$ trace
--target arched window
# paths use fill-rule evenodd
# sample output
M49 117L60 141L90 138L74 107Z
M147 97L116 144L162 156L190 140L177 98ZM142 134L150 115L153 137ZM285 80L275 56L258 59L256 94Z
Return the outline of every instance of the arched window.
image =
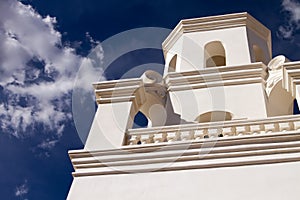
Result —
M219 41L212 41L214 42L209 42L209 43L205 45L204 51L205 57L206 67L224 66L226 65L226 55L225 50L221 42Z
M207 112L200 115L196 118L196 121L201 123L202 122L209 122L220 121L224 121L231 120L232 118L232 114L230 112L222 111L210 111L212 112Z
M256 62L265 62L265 58L263 50L257 45L253 45L253 50L255 61Z
M169 72L175 72L176 70L177 57L177 53L176 55L174 55L169 63L168 73Z

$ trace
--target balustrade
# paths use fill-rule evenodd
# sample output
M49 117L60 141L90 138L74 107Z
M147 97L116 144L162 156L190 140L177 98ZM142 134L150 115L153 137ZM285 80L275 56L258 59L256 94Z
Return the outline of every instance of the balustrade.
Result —
M137 129L131 129L126 133L128 139L126 143L128 145L136 145L156 143L183 141L204 140L208 138L223 138L243 136L277 133L283 133L289 131L296 131L300 129L300 117L296 115L293 116L275 117L259 120L235 120L222 122L202 123L189 124L181 125L158 127Z

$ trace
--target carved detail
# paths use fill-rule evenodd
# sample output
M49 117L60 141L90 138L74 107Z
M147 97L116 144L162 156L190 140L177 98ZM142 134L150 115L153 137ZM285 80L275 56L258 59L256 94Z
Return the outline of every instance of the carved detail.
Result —
M266 91L269 96L272 90L278 82L280 82L283 78L283 65L287 60L285 56L281 55L278 55L280 56L277 56L270 61L268 65L269 75L269 76L266 82Z

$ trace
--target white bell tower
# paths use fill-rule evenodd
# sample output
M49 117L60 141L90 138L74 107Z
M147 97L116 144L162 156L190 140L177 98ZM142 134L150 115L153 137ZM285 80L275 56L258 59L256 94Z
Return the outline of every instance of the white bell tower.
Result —
M163 48L166 62L165 75L170 71L181 72L199 70L211 67L220 66L231 66L249 64L257 62L262 62L267 65L272 57L271 40L271 34L269 30L247 13L240 13L236 14L232 14L210 17L206 17L193 19L181 20L172 32L163 43Z
M197 200L201 199L244 200L280 200L284 199L299 200L300 166L300 117L293 114L293 103L295 98L300 103L300 62L290 62L284 55L272 58L270 31L247 13L239 13L209 17L182 20L169 35L163 43L163 49L166 62L163 76L153 71L146 71L142 77L94 83L94 87L98 108L84 149L68 151L75 170L73 174L74 179L67 198L69 200L134 200ZM152 127L132 129L133 118L139 111L152 121Z

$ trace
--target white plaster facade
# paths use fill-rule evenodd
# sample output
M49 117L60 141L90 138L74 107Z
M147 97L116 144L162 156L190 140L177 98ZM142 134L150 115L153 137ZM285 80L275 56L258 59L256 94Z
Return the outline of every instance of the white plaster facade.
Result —
M254 200L271 199L280 200L284 199L295 200L300 199L298 189L300 185L300 117L293 114L293 99L300 100L300 62L291 62L283 56L272 57L270 31L247 13L232 14L184 20L180 22L162 44L166 63L163 77L153 71L147 71L139 78L102 82L94 84L98 107L84 150L71 150L69 154L75 170L73 182L68 195L69 200L95 199L116 200L126 200L139 199L143 200L166 199L174 200L181 199L193 200L204 199L235 199ZM132 129L133 119L139 110L152 122L152 126L147 128Z

